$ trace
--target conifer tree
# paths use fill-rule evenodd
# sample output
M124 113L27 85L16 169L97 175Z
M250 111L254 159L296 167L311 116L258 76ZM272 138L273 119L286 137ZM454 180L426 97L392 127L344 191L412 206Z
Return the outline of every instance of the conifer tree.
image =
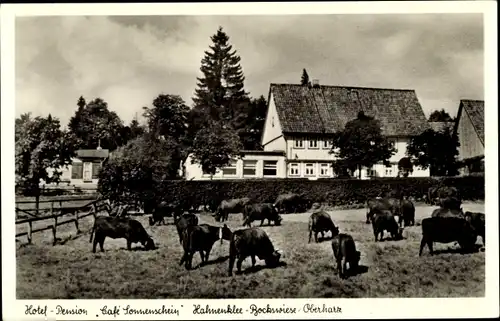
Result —
M304 67L301 79L301 85L307 86L305 85L310 85L309 76L305 68Z

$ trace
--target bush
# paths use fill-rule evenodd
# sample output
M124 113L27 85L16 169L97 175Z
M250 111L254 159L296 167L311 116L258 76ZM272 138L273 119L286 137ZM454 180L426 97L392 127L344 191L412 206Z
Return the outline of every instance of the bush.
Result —
M197 206L213 203L218 204L225 199L248 197L257 202L273 202L280 193L296 193L301 194L312 202L319 202L334 206L358 204L366 202L367 198L387 195L396 193L414 197L416 199L422 199L430 187L442 184L457 187L463 200L477 200L484 199L484 177L478 176L469 176L465 177L427 178L384 178L368 180L346 179L321 179L317 180L285 179L222 180L202 181L162 181L159 192L167 202L179 201Z

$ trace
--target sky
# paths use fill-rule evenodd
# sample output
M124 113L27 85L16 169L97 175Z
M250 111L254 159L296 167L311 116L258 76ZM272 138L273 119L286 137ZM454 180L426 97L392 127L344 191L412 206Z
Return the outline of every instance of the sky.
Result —
M180 95L190 107L204 53L211 43L210 38L220 25L230 38L230 42L241 58L241 64L245 77L245 88L253 98L263 95L267 98L270 83L299 83L303 67L312 79L318 79L320 84L403 89L414 89L427 117L433 110L444 109L455 117L460 99L484 99L484 48L483 19L481 14L408 14L380 15L367 14L331 15L234 16L85 16L17 17L15 35L16 67L16 117L23 113L46 116L50 113L60 119L64 127L76 110L78 97L82 96L88 101L100 97L106 101L110 110L114 110L127 125L137 114L141 120L142 106L151 106L153 99L161 93Z

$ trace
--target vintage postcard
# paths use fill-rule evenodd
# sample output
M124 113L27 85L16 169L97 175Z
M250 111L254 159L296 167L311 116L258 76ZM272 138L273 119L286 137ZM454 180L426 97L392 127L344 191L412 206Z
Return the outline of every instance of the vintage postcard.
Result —
M464 1L402 2L99 4L1 5L2 221L2 319L6 320L364 319L498 317L498 177L497 6L495 1Z

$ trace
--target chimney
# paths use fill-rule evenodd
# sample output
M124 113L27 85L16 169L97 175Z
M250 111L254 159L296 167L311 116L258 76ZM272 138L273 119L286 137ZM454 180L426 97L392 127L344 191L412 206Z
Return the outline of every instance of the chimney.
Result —
M318 88L319 86L319 80L317 79L313 79L312 86L313 84L313 88Z

